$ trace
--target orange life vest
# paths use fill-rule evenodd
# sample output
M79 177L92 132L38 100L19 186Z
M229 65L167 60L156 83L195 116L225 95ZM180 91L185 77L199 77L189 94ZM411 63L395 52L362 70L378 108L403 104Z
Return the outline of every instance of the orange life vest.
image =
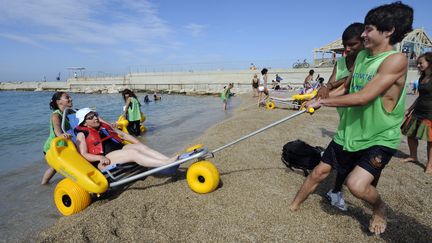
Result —
M77 132L83 132L85 136L88 152L96 155L103 154L103 147L102 143L106 140L111 139L118 143L122 143L122 140L114 130L108 125L102 122L98 130L92 128L81 126L76 127ZM100 132L104 132L107 136L101 139Z

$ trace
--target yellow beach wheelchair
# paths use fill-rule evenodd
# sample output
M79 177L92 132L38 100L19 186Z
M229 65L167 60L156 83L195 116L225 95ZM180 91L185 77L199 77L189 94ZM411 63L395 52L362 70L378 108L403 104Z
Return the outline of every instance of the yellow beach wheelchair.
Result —
M306 94L298 94L294 95L289 98L287 98L269 97L269 98L266 103L266 108L269 109L274 109L278 106L283 106L283 105L296 110L301 110L305 109L306 102L314 98L317 94L318 90L316 89L315 89L310 92Z
M190 188L195 192L203 194L212 192L218 187L220 178L218 170L210 161L205 160L211 156L206 148L202 145L198 145L188 148L185 153L181 154L177 161L157 168L149 168L143 167L135 163L130 163L110 166L101 172L84 158L77 150L72 140L61 137L57 137L52 140L50 149L46 152L46 159L49 165L66 178L59 182L54 191L54 201L57 208L63 215L71 215L80 212L90 205L93 196L99 196L108 190L143 178L152 174L164 175L175 174L181 164L191 161L195 161L187 171L187 182ZM78 122L72 122L74 115L75 114L68 116L72 127ZM64 129L64 121L61 127ZM64 114L69 113L65 110Z

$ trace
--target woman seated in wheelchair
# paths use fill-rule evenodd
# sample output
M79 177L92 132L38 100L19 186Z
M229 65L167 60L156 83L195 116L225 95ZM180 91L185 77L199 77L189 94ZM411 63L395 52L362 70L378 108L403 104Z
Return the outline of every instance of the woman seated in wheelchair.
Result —
M146 167L157 167L174 162L178 158L176 157L170 158L146 146L134 137L119 130L113 128L108 124L101 121L97 113L89 108L84 108L77 111L76 116L79 124L75 129L77 135L76 144L79 151L83 157L93 164L97 166L99 170L104 170L108 165L121 164L131 162L135 162ZM132 144L123 145L123 141L127 141Z
M315 90L317 90L323 85L324 79L324 78L318 76L315 82L316 83L310 84L310 83L303 89L302 89L300 94L306 94L310 93Z

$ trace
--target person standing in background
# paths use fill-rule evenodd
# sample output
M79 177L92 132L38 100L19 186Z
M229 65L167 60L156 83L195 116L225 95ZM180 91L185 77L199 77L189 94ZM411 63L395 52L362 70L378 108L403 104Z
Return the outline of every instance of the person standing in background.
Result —
M425 173L432 174L432 52L428 52L418 57L417 66L421 74L421 75L418 81L418 91L419 95L415 101L406 112L406 119L402 127L402 134L406 135L410 152L410 156L402 161L405 162L417 162L418 160L417 152L418 144L418 139L427 141L427 159L428 159L425 170Z
M139 136L141 133L140 126L141 118L141 112L140 107L141 105L138 100L135 94L131 90L127 89L126 89L122 91L122 95L125 103L124 115L127 119L129 122L127 129L130 134L135 136Z

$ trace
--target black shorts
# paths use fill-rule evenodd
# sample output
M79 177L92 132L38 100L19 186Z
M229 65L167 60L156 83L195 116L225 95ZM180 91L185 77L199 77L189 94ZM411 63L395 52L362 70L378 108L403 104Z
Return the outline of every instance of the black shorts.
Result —
M336 143L332 140L324 152L322 159L323 162L330 165L340 173L346 175L347 175L353 170L355 166L359 166L367 171L375 177L379 176L382 170L396 152L396 150L388 147L377 145L373 146L369 148L354 152L344 151L342 146Z

